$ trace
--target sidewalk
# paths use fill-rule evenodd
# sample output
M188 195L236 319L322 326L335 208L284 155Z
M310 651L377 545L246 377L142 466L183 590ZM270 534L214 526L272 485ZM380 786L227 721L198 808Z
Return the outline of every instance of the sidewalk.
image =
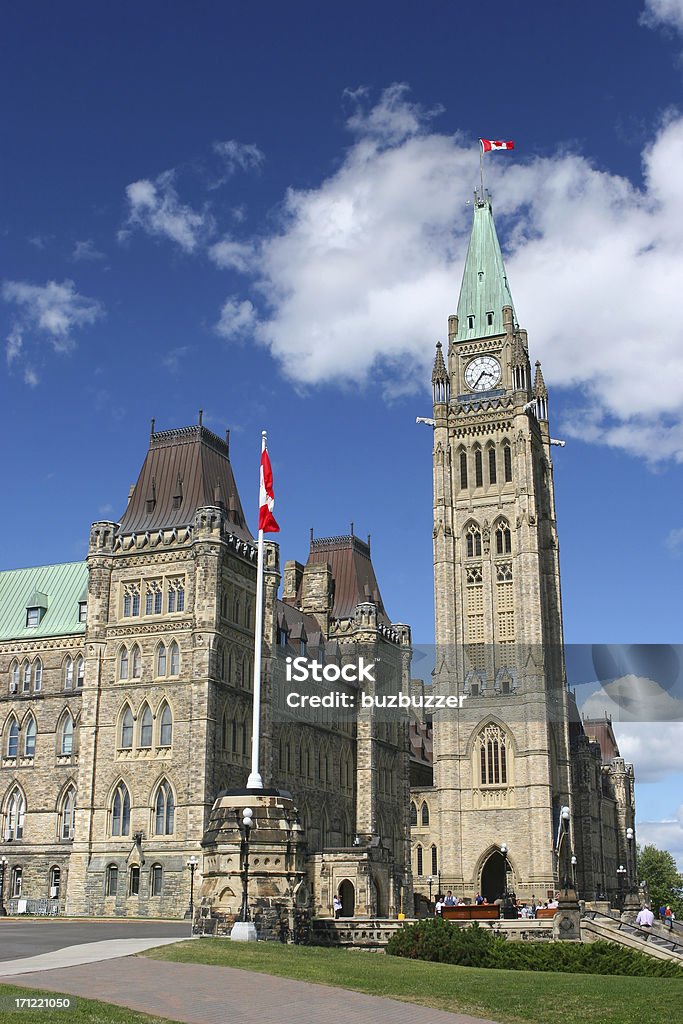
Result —
M298 1024L381 1024L495 1024L490 1021L413 1004L367 995L344 989L301 982L233 968L157 961L141 957L126 956L115 963L88 961L78 966L63 967L54 962L52 969L21 975L22 986L96 999L189 1024L223 1024L229 1019L232 1024L282 1024L283 1019L296 1020ZM3 974L8 964L0 966L0 983L13 982Z

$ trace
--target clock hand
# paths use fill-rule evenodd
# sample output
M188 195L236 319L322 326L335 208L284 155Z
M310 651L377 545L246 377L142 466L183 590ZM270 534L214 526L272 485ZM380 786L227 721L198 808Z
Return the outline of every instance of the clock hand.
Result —
M480 380L488 373L484 369L475 382L473 386L475 390L478 385Z

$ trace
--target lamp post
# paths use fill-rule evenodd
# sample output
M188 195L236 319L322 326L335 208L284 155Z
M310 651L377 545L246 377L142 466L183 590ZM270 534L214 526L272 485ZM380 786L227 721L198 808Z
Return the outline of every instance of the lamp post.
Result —
M240 847L243 867L242 874L243 891L241 912L231 931L231 939L238 941L256 941L258 937L256 928L249 915L248 900L249 839L253 823L253 809L247 806L242 812L242 819L236 810L237 824L241 838ZM323 872L324 864L321 868L321 875Z
M626 829L627 851L628 884L629 892L634 891L635 885L635 865L633 855L634 831L631 826Z
M432 899L432 888L434 879L432 875L429 875L427 879L429 886L429 901L431 905Z
M561 870L564 873L562 883L565 891L565 895L568 895L569 883L567 860L567 853L562 858L562 847L567 844L568 839L570 816L570 807L566 805L561 808L560 817L560 834L558 846L558 875Z
M576 893L576 873L577 859L576 855L572 854L571 859L572 883L573 888Z
M627 872L625 866L620 864L617 869L619 905L623 910L624 898L624 877Z
M187 915L193 922L194 910L194 874L199 862L197 856L191 855L186 863L190 871L190 899L189 910Z
M4 880L5 872L8 861L6 857L2 856L0 859L0 917L6 916L7 913L4 904Z
M242 814L242 820L239 826L242 839L243 867L243 893L242 906L240 916L240 921L247 922L250 920L248 906L248 878L249 856L249 841L251 828L253 827L253 810L250 808L244 808Z
M508 882L507 878L508 870L508 857L507 859L508 848L504 842L499 848L504 860L504 887L503 898L507 901L508 893Z
M509 849L506 843L500 844L500 851L504 861L504 888L502 904L502 915L504 919L517 919L517 909L514 894L509 888L508 879L508 875L511 870L509 863L508 856Z

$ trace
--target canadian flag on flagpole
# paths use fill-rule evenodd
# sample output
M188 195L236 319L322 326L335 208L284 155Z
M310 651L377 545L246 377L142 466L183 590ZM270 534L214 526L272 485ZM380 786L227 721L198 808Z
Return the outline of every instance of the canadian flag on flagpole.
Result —
M514 150L514 142L512 141L490 140L486 139L479 139L482 147L482 152L487 152L499 150Z
M260 478L259 520L258 525L259 530L268 533L279 532L280 528L273 515L274 500L272 468L267 450L264 446L261 457Z

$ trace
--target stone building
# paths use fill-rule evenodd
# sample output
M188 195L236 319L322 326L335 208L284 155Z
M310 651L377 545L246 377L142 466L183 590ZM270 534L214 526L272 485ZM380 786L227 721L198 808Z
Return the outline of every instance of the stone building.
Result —
M71 914L179 916L189 908L189 856L202 857L202 840L218 793L245 786L250 759L257 548L246 522L230 463L228 442L200 425L152 433L144 463L120 521L93 524L86 562L0 573L0 677L6 681L0 699L1 743L0 810L7 867L5 898L51 901ZM378 653L409 686L410 629L390 622L382 601L367 544L352 536L312 540L307 564L287 562L283 600L279 600L279 545L266 542L262 732L262 774L266 786L280 786L293 794L307 845L311 895L318 913L330 913L332 897L343 885L348 912L394 914L410 891L406 727L380 724L372 712L342 724L324 709L307 716L283 707L282 671L287 657L297 654L341 663L355 656L358 645Z
M460 708L435 713L433 721L433 784L417 783L412 790L413 868L417 889L426 893L428 877L468 899L480 891L491 900L512 889L518 896L544 898L571 874L571 856L576 856L576 882L582 894L617 890L616 865L626 862L626 829L634 825L633 770L620 759L615 744L605 765L599 746L587 737L566 684L548 394L539 361L532 372L526 331L519 327L494 223L490 196L475 194L472 229L456 315L449 317L447 359L438 343L432 376L434 429L433 471L434 491L433 528L436 651L434 691L463 697Z

